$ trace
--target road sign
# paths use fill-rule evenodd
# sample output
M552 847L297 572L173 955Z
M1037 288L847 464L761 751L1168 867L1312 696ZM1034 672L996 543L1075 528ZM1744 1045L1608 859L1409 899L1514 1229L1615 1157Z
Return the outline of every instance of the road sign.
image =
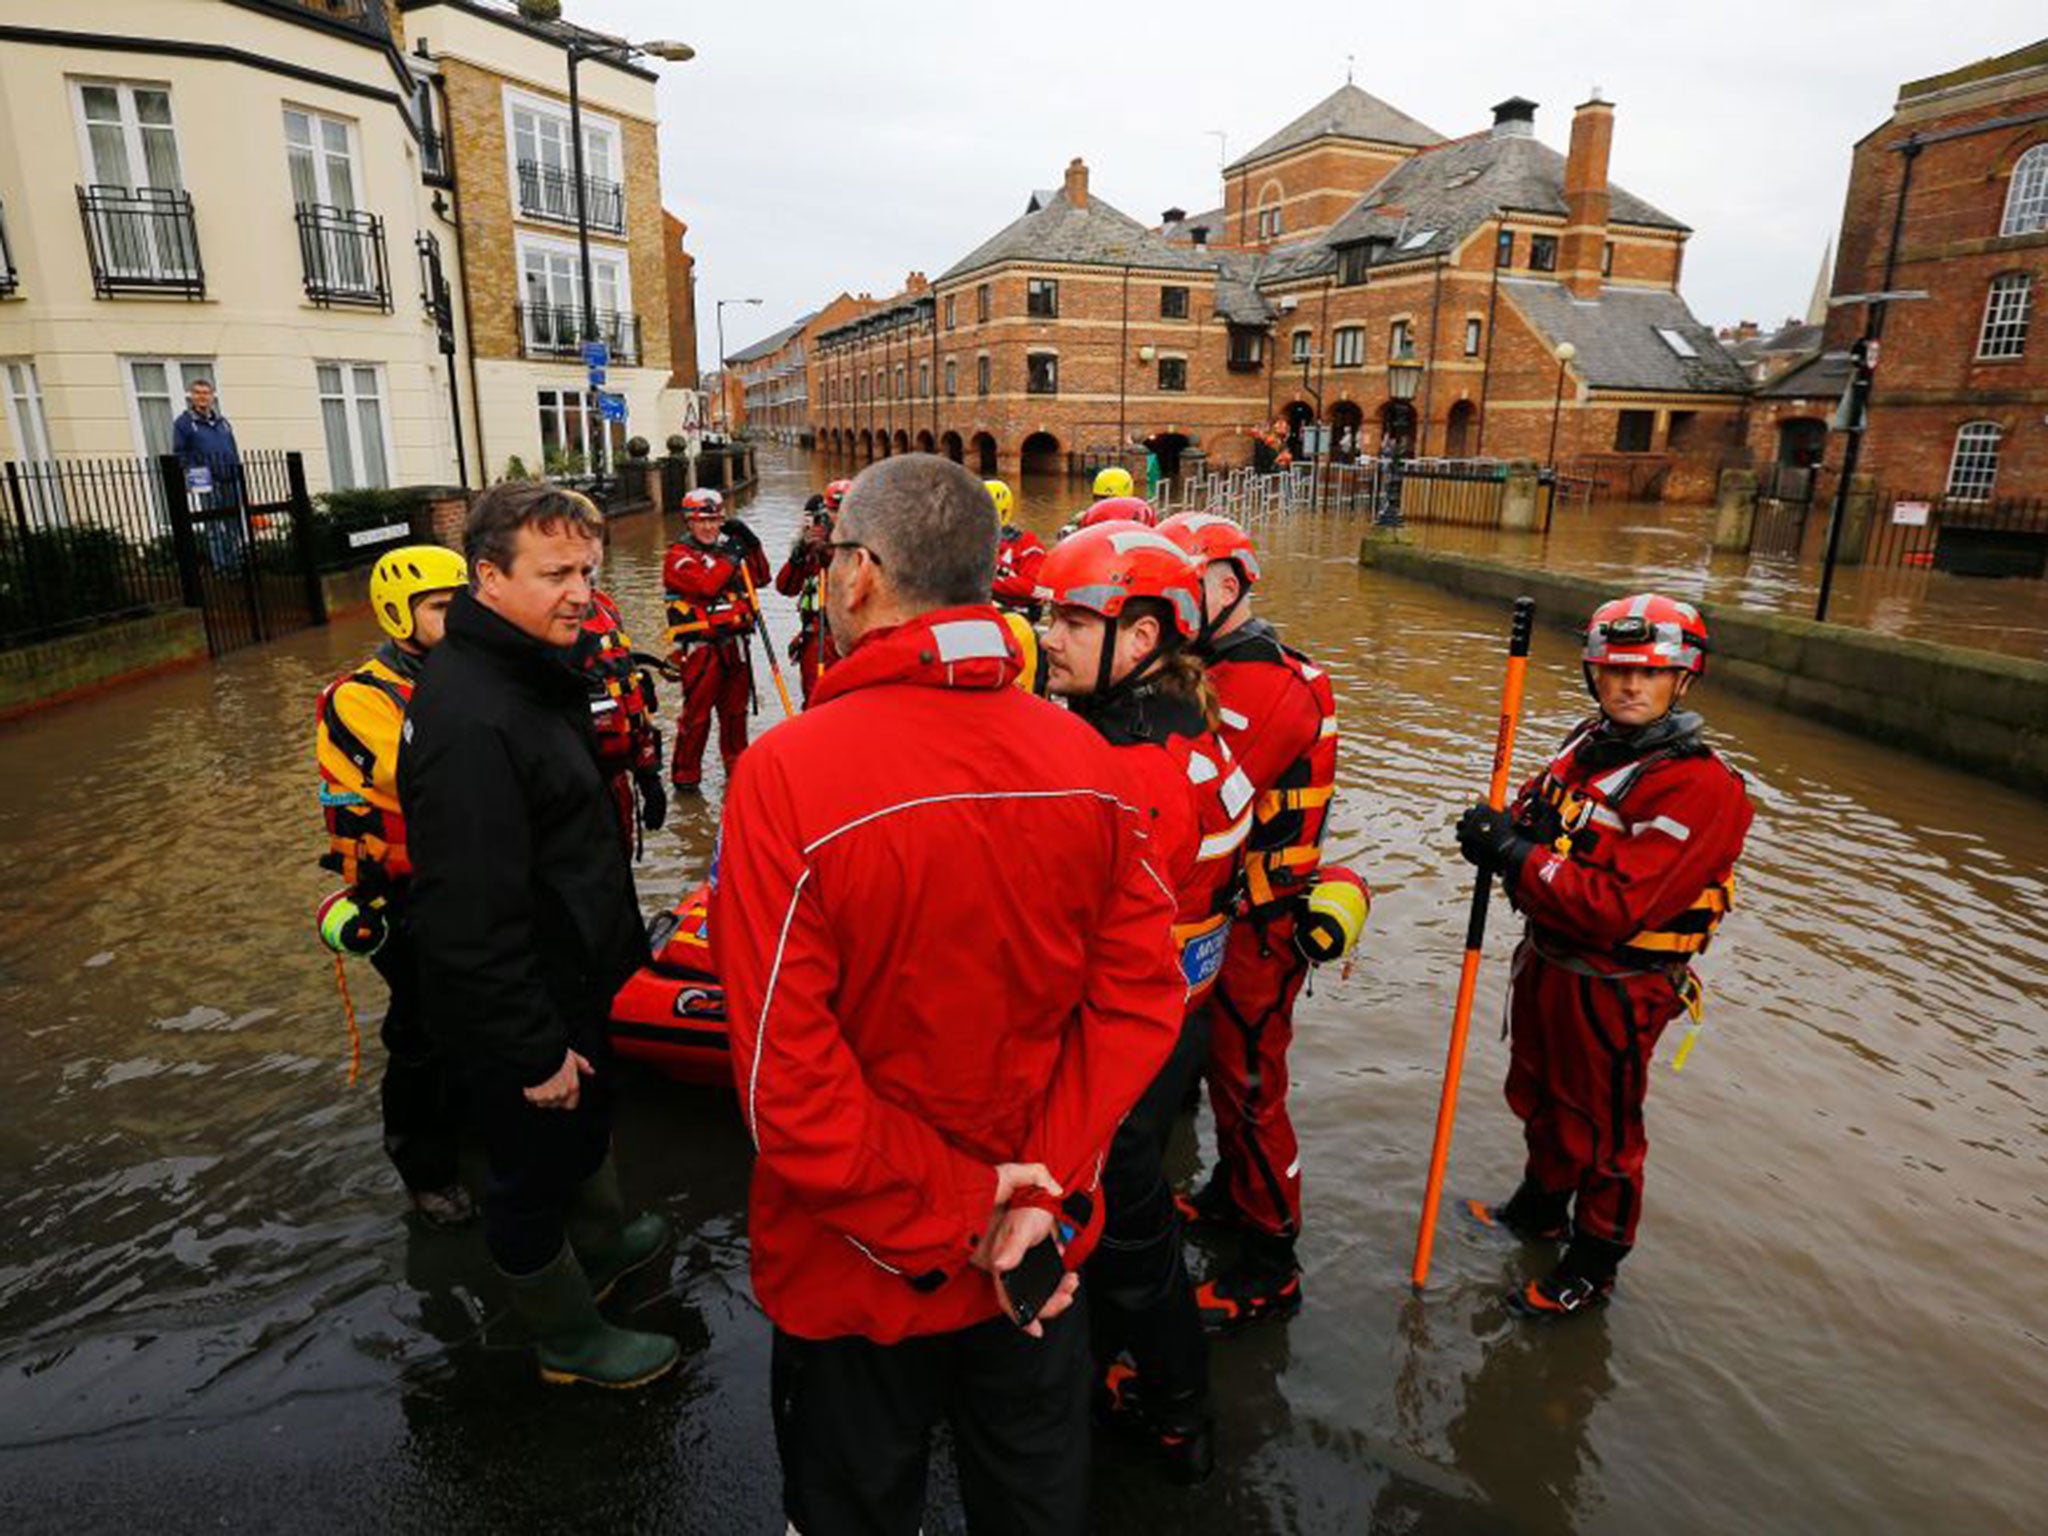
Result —
M582 358L588 367L595 369L601 369L607 366L609 361L608 345L601 341L585 341L582 346Z
M627 410L626 399L622 394L612 393L601 393L598 398L600 418L606 421L624 423L627 419Z
M594 390L600 389L606 382L607 377L605 367L593 365L588 369L588 383L590 388Z

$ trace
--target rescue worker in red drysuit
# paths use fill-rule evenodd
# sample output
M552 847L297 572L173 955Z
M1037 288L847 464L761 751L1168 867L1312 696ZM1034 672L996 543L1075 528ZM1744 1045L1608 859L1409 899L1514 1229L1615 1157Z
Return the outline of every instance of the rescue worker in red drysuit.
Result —
M1188 646L1200 629L1200 577L1181 549L1137 522L1108 522L1086 529L1053 548L1040 569L1038 595L1051 614L1044 640L1049 690L1117 747L1132 770L1133 793L1153 816L1153 848L1178 901L1172 940L1189 993L1176 1050L1117 1130L1102 1177L1108 1215L1102 1242L1086 1271L1095 1362L1107 1374L1101 1404L1110 1422L1133 1431L1155 1448L1174 1482L1197 1483L1214 1467L1207 1345L1182 1249L1181 1224L1162 1162L1178 1110L1199 1078L1207 1046L1199 1010L1219 971L1239 883L1239 855L1251 825L1252 787L1215 734L1216 700Z
M1507 812L1475 804L1457 825L1461 852L1478 867L1496 873L1529 926L1514 958L1509 1009L1511 1056L1505 1096L1524 1128L1527 1157L1523 1181L1509 1199L1497 1205L1467 1201L1469 1214L1528 1242L1568 1242L1557 1268L1506 1297L1525 1316L1552 1319L1604 1304L1637 1233L1647 1146L1643 1116L1648 1071L1658 1038L1670 1020L1700 1003L1690 961L1704 951L1732 899L1734 871L1752 816L1742 779L1702 738L1701 717L1677 707L1706 664L1708 630L1695 607L1645 593L1608 602L1593 613L1583 649L1584 675L1600 711L1576 726L1544 771L1525 785Z
M747 716L752 686L749 639L756 625L757 606L748 582L756 589L770 580L771 572L758 538L741 521L724 519L723 498L714 490L698 490L685 497L686 535L671 546L663 568L671 645L683 695L673 751L671 777L678 794L700 794L702 758L716 714L721 758L728 775L747 744Z
M997 512L1000 528L995 574L992 590L995 601L1004 608L1036 615L1035 591L1038 570L1047 552L1038 536L1015 522L1014 495L1005 481L988 479L984 484Z
M667 796L661 769L661 737L656 723L658 702L652 677L634 658L634 648L613 598L593 588L591 605L571 657L589 682L593 733L600 770L617 811L621 834L629 854L636 852L636 827L657 831L666 820Z
M823 493L806 504L806 521L793 543L787 560L773 578L776 591L797 600L799 627L787 650L790 660L798 668L803 699L807 707L820 672L837 657L822 605L822 572L829 559L832 524L850 482L842 479L830 482Z
M771 1386L787 1516L807 1536L919 1530L933 1426L950 1419L969 1530L1079 1533L1087 1522L1089 1351L1070 1273L1024 1333L1003 1312L999 1283L1040 1242L1061 1242L1068 1269L1084 1261L1102 1224L1097 1172L1118 1124L1168 1058L1181 1025L1185 987L1169 944L1174 902L1151 858L1150 818L1126 792L1130 769L1085 723L1017 688L1018 652L987 597L998 527L986 494L964 469L936 456L901 455L864 470L840 511L826 593L832 629L849 650L821 679L811 708L770 733L743 758L728 791L709 927L730 1010L734 1083L756 1150L748 1223L754 1293L775 1326Z
M1250 612L1250 593L1261 572L1251 538L1229 518L1189 512L1165 520L1158 531L1186 550L1203 573L1205 621L1196 649L1220 700L1224 739L1255 788L1254 823L1246 844L1244 894L1211 1002L1208 1076L1219 1158L1208 1184L1182 1205L1191 1221L1241 1226L1245 1237L1238 1260L1197 1290L1205 1325L1221 1329L1298 1311L1302 1298L1296 1243L1302 1219L1299 1147L1286 1104L1293 1009L1310 963L1295 941L1299 910L1320 866L1322 835L1334 789L1337 728L1333 694L1326 675Z

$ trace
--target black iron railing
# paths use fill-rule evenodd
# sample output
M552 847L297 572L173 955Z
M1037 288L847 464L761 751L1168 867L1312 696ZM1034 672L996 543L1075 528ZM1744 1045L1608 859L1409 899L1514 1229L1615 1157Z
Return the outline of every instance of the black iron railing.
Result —
M638 314L603 310L594 311L595 336L586 336L582 313L579 307L523 304L515 305L523 355L532 358L580 358L585 340L603 341L614 365L636 365L640 355L640 331Z
M182 602L182 582L156 466L143 458L0 463L0 648Z
M575 224L577 220L575 177L570 172L523 159L517 165L519 213L525 217ZM587 174L583 178L585 215L589 228L612 233L624 232L624 189L620 183Z
M18 280L7 232L4 203L0 203L0 298L14 295L18 288Z
M384 226L381 218L365 212L304 203L297 205L296 214L306 296L321 307L346 306L392 310Z
M195 300L205 297L205 281L191 195L185 191L98 185L76 189L97 297L170 295Z

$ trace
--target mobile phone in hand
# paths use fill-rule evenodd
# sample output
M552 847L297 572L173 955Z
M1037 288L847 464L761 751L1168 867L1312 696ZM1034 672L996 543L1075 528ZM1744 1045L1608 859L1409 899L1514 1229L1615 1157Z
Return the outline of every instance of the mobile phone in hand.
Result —
M1049 1237L1028 1249L1016 1267L998 1277L1003 1298L1012 1322L1019 1328L1028 1327L1061 1284L1067 1273L1058 1245Z

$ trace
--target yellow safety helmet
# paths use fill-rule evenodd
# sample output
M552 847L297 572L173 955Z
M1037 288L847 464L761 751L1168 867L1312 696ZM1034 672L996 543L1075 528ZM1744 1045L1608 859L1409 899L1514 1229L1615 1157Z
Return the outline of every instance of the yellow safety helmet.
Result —
M1351 869L1340 866L1324 866L1306 895L1295 933L1295 943L1306 959L1322 965L1347 956L1359 940L1371 906L1371 891L1366 882Z
M1127 497L1134 494L1134 481L1130 472L1122 467L1111 466L1100 470L1093 479L1092 493L1097 500L1118 497Z
M1011 489L1006 482L999 480L988 480L984 483L998 514L1000 523L1007 525L1013 521L1014 513L1014 501Z
M1042 697L1046 692L1047 669L1034 628L1024 614L1005 610L1000 616L1016 646L1023 664L1014 686Z
M413 601L424 594L466 587L470 574L461 554L439 545L410 545L391 551L377 561L369 585L370 604L382 629L397 641L411 640L414 632Z

